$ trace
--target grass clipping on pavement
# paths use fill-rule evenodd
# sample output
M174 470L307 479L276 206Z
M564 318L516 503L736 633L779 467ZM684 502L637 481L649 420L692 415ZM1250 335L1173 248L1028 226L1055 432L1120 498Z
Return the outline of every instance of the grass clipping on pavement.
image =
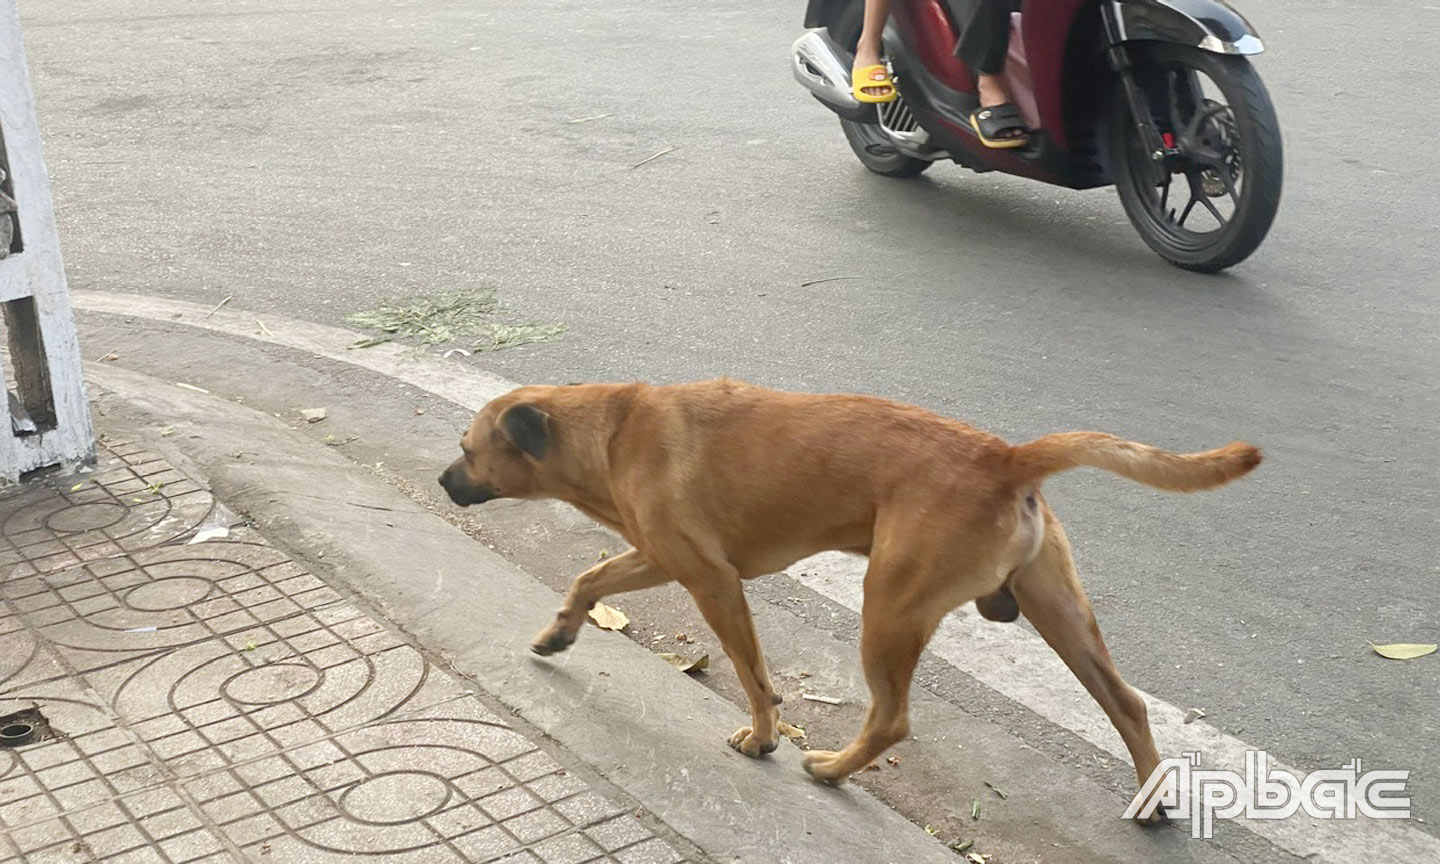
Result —
M387 334L357 342L351 347L362 348L397 340L417 340L423 346L445 345L462 347L477 352L492 351L529 344L554 341L564 332L564 325L516 324L496 320L497 314L502 311L495 296L495 289L486 287L473 290L410 295L385 302L375 308L350 315L346 320L350 323Z

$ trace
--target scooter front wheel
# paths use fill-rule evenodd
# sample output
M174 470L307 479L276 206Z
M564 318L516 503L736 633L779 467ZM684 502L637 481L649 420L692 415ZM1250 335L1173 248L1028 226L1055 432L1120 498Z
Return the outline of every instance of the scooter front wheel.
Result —
M1109 124L1109 149L1116 188L1130 221L1153 251L1181 268L1201 272L1218 272L1242 261L1258 248L1272 224L1281 198L1283 155L1278 121L1266 88L1246 57L1216 54L1181 45L1154 43L1131 47L1134 77L1163 141L1160 147L1147 146L1141 137L1118 81Z
M931 161L911 157L900 153L878 125L847 120L842 118L840 122L847 140L856 156L864 166L875 173L894 178L910 178L918 176L931 166Z

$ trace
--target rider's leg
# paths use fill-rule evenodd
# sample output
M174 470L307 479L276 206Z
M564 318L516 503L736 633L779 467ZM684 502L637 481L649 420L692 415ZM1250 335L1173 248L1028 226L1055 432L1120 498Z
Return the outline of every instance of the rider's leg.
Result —
M1010 0L979 0L969 20L964 27L955 52L976 74L981 107L997 106L1009 102L1010 97L1001 75L1003 71L1009 46L1011 5Z
M856 48L855 59L852 71L881 63L883 29L889 16L891 0L866 0L861 34ZM866 93L876 96L883 96L890 88L890 84L882 86L863 88Z
M1008 53L1010 33L1011 0L979 0L956 45L956 53L977 75L977 90L981 109L1008 105L1012 100L1002 76ZM992 133L991 141L1007 141L1024 137L1027 131L1016 118L1015 125L1008 125Z

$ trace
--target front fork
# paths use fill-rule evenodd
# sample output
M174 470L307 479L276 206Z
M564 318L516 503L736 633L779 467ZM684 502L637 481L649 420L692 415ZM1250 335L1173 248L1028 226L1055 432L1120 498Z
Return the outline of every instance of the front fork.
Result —
M1153 182L1160 183L1164 181L1166 157L1174 152L1173 140L1168 142L1155 123L1149 107L1134 77L1133 66L1126 47L1121 41L1121 30L1112 5L1107 4L1100 6L1106 33L1108 46L1106 56L1110 66L1120 79L1132 122L1147 155Z

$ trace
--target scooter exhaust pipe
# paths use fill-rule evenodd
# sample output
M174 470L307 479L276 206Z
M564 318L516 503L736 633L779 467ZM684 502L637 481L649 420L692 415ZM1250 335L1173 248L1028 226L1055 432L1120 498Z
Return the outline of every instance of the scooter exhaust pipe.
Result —
M809 90L816 98L841 117L858 122L877 123L874 105L859 102L853 95L850 71L853 56L838 45L824 28L810 29L792 44L792 71L795 79Z

